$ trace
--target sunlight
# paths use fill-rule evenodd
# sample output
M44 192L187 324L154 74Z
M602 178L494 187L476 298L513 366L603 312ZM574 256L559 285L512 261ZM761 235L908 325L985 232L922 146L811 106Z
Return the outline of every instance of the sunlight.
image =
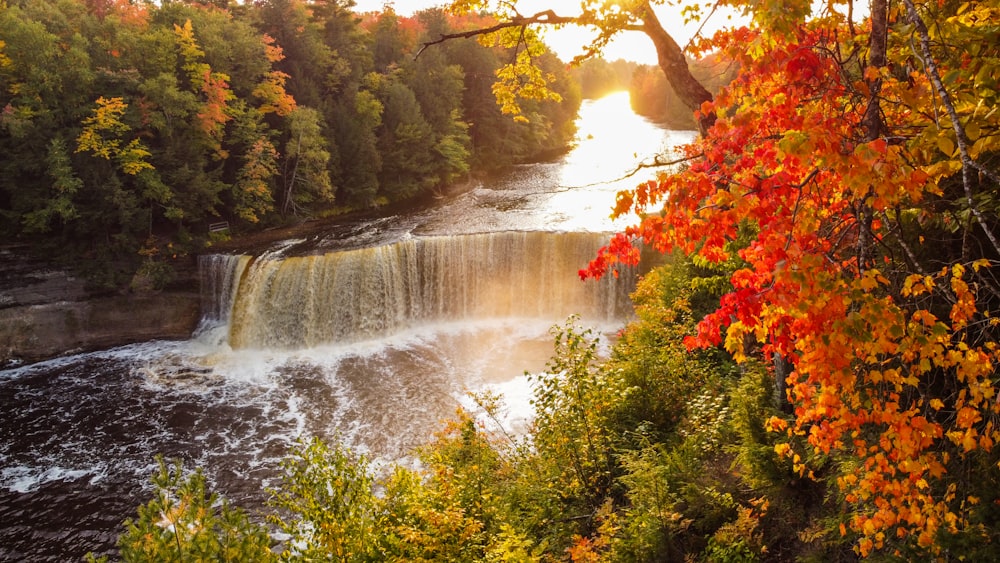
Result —
M745 17L737 16L733 9L721 8L702 26L701 22L687 22L681 14L684 4L657 6L656 13L667 31L683 48L699 30L702 36L710 36L719 29L746 21ZM544 42L564 61L570 61L594 41L596 33L592 28L570 25L557 29L540 29ZM620 59L651 65L657 65L656 52L648 37L640 33L621 33L613 39L603 51L603 58L610 61ZM448 4L440 0L396 0L390 3L399 15L411 15L418 11ZM553 8L555 3L545 0L522 0L516 3L522 15ZM359 12L375 12L383 10L386 0L356 0L355 10ZM576 15L569 11L573 5L560 4L554 8L562 15Z
M670 154L676 146L692 141L697 134L693 131L675 131L667 130L632 112L629 93L622 90L586 103L581 107L576 147L566 156L560 171L559 184L561 191L551 197L544 207L552 218L571 217L569 228L597 231L619 228L630 218L622 218L614 223L608 219L618 191L630 188L654 177L654 170L636 170L640 163L649 162L658 155Z

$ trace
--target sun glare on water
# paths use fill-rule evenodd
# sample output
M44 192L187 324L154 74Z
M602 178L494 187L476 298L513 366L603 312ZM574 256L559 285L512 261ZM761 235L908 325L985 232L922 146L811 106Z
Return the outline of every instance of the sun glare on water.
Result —
M697 134L693 131L677 131L667 130L632 111L628 91L611 93L600 99L586 102L581 108L576 146L564 159L559 178L560 191L547 203L551 213L573 217L572 226L583 230L598 231L618 229L629 219L625 218L615 222L608 220L616 193L655 177L656 170L643 167L659 156L667 156L678 146L691 141Z

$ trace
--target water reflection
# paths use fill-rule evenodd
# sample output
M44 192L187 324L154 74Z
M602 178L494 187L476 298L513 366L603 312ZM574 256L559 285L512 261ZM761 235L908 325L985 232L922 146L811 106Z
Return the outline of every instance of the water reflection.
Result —
M675 131L663 130L631 111L628 92L617 92L589 104L582 111L577 146L561 162L559 168L559 190L544 202L544 221L548 224L558 224L566 230L610 231L623 229L635 217L624 217L616 221L610 220L610 211L614 204L616 193L655 177L657 169L642 167L653 162L656 157L670 155L675 147L692 141L697 134L693 131Z

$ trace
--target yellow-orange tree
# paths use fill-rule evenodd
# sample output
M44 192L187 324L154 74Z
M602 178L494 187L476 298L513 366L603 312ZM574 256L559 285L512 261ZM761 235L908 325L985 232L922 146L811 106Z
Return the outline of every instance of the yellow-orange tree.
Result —
M680 250L718 262L727 259L738 231L751 241L737 252L747 265L732 275L733 289L687 341L691 347L723 344L737 359L756 352L782 355L794 368L786 380L793 416L769 422L773 430L788 432L788 443L777 446L802 475L834 481L848 510L840 533L857 536L856 551L865 556L876 550L924 550L938 554L957 535L986 544L996 532L987 523L1000 502L998 458L1000 399L996 392L1000 253L1000 172L1000 112L996 87L1000 76L1000 4L996 2L873 1L872 18L856 24L831 4L825 13L807 19L808 2L778 0L754 3L752 25L721 33L699 46L724 52L740 66L739 77L699 111L716 119L704 136L685 148L686 168L619 194L615 214L639 213L641 220L616 236L580 276L600 276L620 264L637 262L639 240L663 252Z

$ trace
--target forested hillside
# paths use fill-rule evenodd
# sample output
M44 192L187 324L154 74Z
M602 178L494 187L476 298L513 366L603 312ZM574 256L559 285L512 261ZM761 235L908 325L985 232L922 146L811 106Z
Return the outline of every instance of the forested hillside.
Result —
M228 222L232 232L401 201L438 191L478 170L494 169L563 148L570 139L580 96L557 57L547 52L534 58L554 80L563 101L529 102L523 107L526 120L514 121L501 113L491 88L508 50L482 46L474 40L453 41L414 56L425 38L489 22L479 17L456 18L434 10L403 18L392 12L358 15L347 1L267 0L249 3L178 1L145 3L116 0L13 0L0 4L0 231L7 242L26 243L82 269L96 286L112 287L127 283L137 269L158 284L169 282L171 258L202 249L213 223Z

